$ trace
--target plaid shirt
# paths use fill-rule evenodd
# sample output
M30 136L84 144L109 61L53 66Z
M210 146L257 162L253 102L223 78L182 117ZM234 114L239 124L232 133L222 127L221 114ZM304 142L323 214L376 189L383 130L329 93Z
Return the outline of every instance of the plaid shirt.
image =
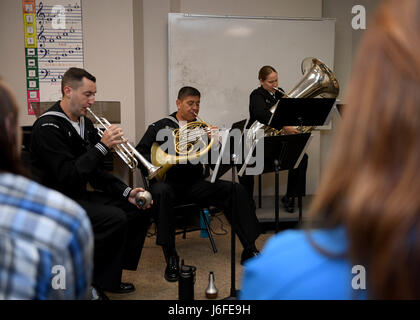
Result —
M0 299L82 299L87 298L92 278L93 264L93 235L90 222L84 210L74 202L65 196L55 191L44 187L23 177L7 173L0 173Z

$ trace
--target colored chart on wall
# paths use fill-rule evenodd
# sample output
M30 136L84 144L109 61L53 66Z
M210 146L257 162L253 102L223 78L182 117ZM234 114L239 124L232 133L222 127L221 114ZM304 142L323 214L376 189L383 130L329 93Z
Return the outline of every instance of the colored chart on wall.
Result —
M83 68L84 63L83 46L82 13L82 9L81 0L22 0L23 6L24 27L25 33L25 51L27 86L28 114L35 114L33 107L33 102L42 102L59 100L61 97L61 80L64 73L68 68L73 67Z

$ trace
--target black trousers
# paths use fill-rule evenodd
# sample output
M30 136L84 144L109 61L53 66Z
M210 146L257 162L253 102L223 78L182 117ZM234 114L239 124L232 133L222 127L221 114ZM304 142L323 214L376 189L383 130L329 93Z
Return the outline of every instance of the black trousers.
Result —
M247 192L241 185L235 183L235 200L232 204L233 187L231 182L219 180L213 183L203 180L199 180L191 183L156 182L151 185L150 190L153 196L154 202L153 209L157 227L157 244L162 246L175 247L175 219L173 207L182 203L194 202L203 207L213 205L223 209L225 215L231 224L233 213L234 215L234 229L241 243L244 248L254 245L255 241L260 234L260 228L258 220L253 209L249 204ZM235 210L231 207L235 205Z
M93 284L105 289L113 289L118 288L121 281L122 269L136 270L141 254L148 228L150 227L151 214L151 210L140 210L126 200L121 198L113 198L106 194L101 192L87 192L83 197L76 200L86 211L90 219L94 235L94 263Z
M305 153L301 160L299 166L295 169L289 170L288 172L287 191L286 196L290 197L305 196L306 194L306 174L308 163L308 155ZM248 175L244 175L241 177L239 177L240 184L244 186L251 200L253 201L254 181L254 176Z

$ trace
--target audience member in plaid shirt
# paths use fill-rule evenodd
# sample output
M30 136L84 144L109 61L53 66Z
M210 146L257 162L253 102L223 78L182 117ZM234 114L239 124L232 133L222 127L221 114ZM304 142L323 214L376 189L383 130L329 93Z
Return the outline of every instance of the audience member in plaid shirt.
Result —
M20 175L22 171L20 165L21 133L17 126L18 112L16 101L11 91L5 83L0 80L0 258L0 299L80 299L89 298L89 289L92 281L93 261L93 235L90 222L84 210L74 202L62 194L42 186Z

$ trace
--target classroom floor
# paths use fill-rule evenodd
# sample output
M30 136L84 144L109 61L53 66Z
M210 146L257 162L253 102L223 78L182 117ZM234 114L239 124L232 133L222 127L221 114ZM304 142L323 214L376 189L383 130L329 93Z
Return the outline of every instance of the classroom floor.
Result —
M239 261L243 248L236 237L235 284L231 280L231 246L230 225L222 213L218 213L210 219L210 223L218 253L213 253L209 239L200 237L200 231L187 233L186 239L182 239L182 235L177 235L176 239L177 249L180 259L184 259L185 265L192 265L197 268L194 295L195 300L207 300L205 292L208 285L209 273L213 270L215 281L215 285L218 290L217 299L222 299L230 296L231 288L239 290L241 285L242 266ZM150 234L146 240L137 271L123 271L123 281L131 282L137 287L133 293L125 294L108 294L110 299L121 300L178 300L178 282L170 283L164 279L165 262L161 247L155 244L154 225L150 227ZM262 223L263 229L270 229L273 225L269 219L274 220L274 200L270 198L263 198L263 208L257 209L257 216ZM281 206L279 212L281 229L300 227L292 221L297 221L297 213L292 214L285 212ZM274 234L274 230L266 230L256 241L257 248L261 249L266 241ZM303 216L304 220L311 197L305 197L303 203Z

